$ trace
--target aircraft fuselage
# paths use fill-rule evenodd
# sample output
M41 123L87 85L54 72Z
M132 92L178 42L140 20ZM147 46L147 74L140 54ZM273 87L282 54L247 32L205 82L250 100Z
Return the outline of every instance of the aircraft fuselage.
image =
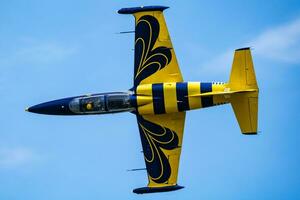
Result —
M136 112L142 115L149 114L159 114L172 113L196 109L203 108L228 103L228 99L223 95L205 95L205 93L209 94L211 92L223 92L230 89L226 83L212 82L171 82L169 83L143 84L133 88L126 92L121 92L103 93L79 96L60 99L39 104L28 108L27 111L41 114L56 115L76 115L99 114L104 114L122 112Z

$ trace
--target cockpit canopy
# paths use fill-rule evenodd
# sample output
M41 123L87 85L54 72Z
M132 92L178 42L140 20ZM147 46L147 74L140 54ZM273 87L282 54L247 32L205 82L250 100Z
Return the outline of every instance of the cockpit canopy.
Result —
M123 92L125 93L111 93L94 95L75 98L70 102L69 107L72 112L80 114L88 114L105 113L120 112L125 111L129 111L133 110L133 109L130 104L130 95L131 94Z

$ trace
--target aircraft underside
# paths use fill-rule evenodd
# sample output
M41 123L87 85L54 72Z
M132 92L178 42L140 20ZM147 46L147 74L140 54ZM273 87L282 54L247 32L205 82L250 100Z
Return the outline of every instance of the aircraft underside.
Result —
M185 82L181 73L163 14L164 10L168 8L163 6L146 6L144 7L124 8L119 10L118 14L132 14L135 18L134 64L133 87L125 92L102 93L72 97L51 101L30 107L27 111L35 113L53 115L79 115L104 114L122 112L130 112L136 115L137 123L142 145L148 180L147 187L137 188L132 191L139 194L144 193L163 192L177 190L184 187L177 185L180 157L182 146L186 111L230 103L233 109L242 133L246 135L257 135L258 97L258 88L250 48L243 48L235 50L230 78L227 83L217 82Z

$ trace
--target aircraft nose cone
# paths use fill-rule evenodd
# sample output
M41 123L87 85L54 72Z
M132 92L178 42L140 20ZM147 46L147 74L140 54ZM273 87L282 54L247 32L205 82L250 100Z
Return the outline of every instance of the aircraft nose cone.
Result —
M55 115L68 115L75 114L71 112L69 108L69 102L73 99L71 98L65 98L67 99L63 99L51 101L43 103L27 108L26 111L34 113L42 114Z

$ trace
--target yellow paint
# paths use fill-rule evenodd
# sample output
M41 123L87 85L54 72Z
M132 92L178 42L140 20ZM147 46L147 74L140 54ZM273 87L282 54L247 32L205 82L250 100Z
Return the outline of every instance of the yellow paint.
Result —
M149 104L152 104L153 100L152 102L153 99L151 94L151 96L147 96L139 95L138 98L138 105L139 107L142 106Z
M162 46L166 47L171 49L172 58L170 63L164 68L151 75L143 80L142 80L140 84L150 84L166 82L183 82L183 78L180 70L172 43L169 34L165 20L162 12L158 11L154 11L156 12L144 12L136 13L134 14L136 23L138 23L139 19L143 16L146 15L150 15L156 17L160 25L160 32L158 38L158 39L154 45L154 48ZM145 53L149 50L145 49L144 51Z
M238 122L242 133L246 134L253 133L257 132L257 124L258 104L258 92L244 92L246 93L236 94L232 95L231 102L231 104Z
M169 157L169 161L171 168L171 175L167 183L159 184L158 184L151 180L151 178L147 179L149 180L148 186L151 187L162 187L167 186L176 185L177 181L180 156L183 137L184 128L185 116L185 112L180 112L176 113L157 115L143 115L144 119L165 127L167 127L176 132L178 136L179 142L178 146L180 147L173 150L166 150L162 149L162 150L167 157Z
M252 58L250 50L248 49L249 50L235 51L231 72L229 83L229 87L233 90L244 89L254 89L252 88L258 89L256 78L254 70Z
M176 83L174 82L172 83L165 83L163 84L164 94L164 101L166 113L171 113L178 112L177 104L176 87Z
M141 114L154 114L153 104L152 89L152 84L146 84L142 85L139 85L136 90L137 99L138 111Z
M244 49L246 50L235 51L230 78L228 85L229 88L234 91L236 90L247 91L247 92L232 95L230 101L242 133L247 134L257 133L257 126L258 104L258 87L257 83L251 54L250 49ZM252 90L252 92L248 90Z
M224 97L226 96L224 95L217 95L218 92L221 93L225 92L228 87L226 83L213 83L212 86L212 92L217 94L215 95L213 95L213 104L216 105L222 104L229 103L228 99Z
M196 109L201 108L201 98L199 97L192 97L192 95L195 95L200 94L200 83L198 82L188 82L188 96L189 96L188 98L190 109Z

